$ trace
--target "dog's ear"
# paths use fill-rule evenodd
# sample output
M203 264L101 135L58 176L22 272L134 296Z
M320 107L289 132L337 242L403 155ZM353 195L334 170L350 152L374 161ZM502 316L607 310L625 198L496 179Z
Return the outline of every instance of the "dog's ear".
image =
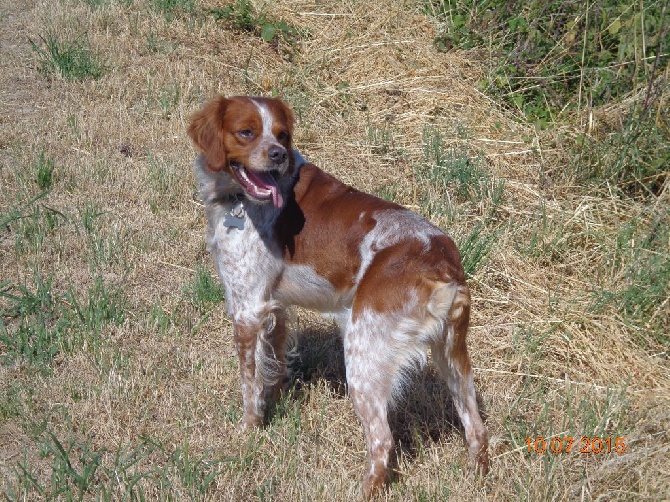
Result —
M284 101L279 101L283 109L283 112L285 115L289 130L289 135L292 142L295 119L294 114L290 107L283 102Z
M219 171L225 168L227 161L225 148L223 142L223 120L226 109L231 101L223 97L218 97L209 102L200 110L193 115L187 131L189 136L195 144L204 154L207 167L213 171Z

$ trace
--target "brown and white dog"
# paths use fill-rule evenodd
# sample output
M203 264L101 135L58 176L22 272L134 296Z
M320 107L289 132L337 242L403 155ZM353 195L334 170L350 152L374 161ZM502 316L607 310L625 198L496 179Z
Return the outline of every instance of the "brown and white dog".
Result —
M295 305L336 315L343 340L348 391L366 435L369 466L362 483L366 498L388 479L388 461L394 443L387 417L387 408L405 383L409 368L424 360L430 347L433 360L448 385L465 431L470 467L483 475L488 471L488 434L478 411L471 365L466 346L471 301L459 254L453 240L432 224L401 206L355 190L317 168L292 149L293 113L281 100L258 97L217 97L195 113L187 132L202 153L195 162L195 172L208 221L207 244L225 290L228 308L234 322L234 337L239 358L243 404L242 427L261 425L264 418L266 400L276 398L286 380L286 348L285 307Z

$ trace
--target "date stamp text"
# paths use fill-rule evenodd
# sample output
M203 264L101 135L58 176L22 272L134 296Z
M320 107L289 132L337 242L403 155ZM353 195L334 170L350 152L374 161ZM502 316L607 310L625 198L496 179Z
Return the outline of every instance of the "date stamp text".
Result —
M580 453L587 453L597 454L614 452L618 454L623 454L626 450L625 437L618 437L614 438L608 437L591 437L583 436L577 440L572 437L561 437L557 436L549 438L539 436L535 438L527 437L525 440L527 448L527 452L540 454L551 453L555 454L566 453L571 453L571 451L577 451Z

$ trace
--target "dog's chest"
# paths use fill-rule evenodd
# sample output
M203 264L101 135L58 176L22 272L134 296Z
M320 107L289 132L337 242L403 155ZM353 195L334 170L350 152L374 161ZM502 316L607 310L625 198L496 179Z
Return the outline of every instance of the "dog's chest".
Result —
M264 300L282 272L283 266L281 255L272 235L271 222L253 223L243 208L225 207L217 216L208 238L208 248L214 259L222 282L226 290L226 296L230 308L235 309L242 303Z

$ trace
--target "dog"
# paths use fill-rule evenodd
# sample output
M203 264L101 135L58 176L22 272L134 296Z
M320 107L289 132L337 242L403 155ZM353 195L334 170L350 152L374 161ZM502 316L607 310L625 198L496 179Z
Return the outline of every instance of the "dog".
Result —
M369 465L361 484L366 499L388 480L388 462L394 443L387 416L389 406L402 389L413 366L426 361L427 350L447 383L466 435L469 468L483 475L489 470L488 435L478 409L466 339L470 313L470 295L458 250L452 239L422 217L398 205L349 187L309 162L292 146L294 114L280 99L240 96L215 98L193 115L187 132L200 152L194 168L208 223L207 245L225 290L228 311L234 323L234 339L238 353L243 405L242 428L262 425L267 402L278 398L285 384L287 335L285 310L290 304L334 315L340 327L344 350L348 393L365 432Z

